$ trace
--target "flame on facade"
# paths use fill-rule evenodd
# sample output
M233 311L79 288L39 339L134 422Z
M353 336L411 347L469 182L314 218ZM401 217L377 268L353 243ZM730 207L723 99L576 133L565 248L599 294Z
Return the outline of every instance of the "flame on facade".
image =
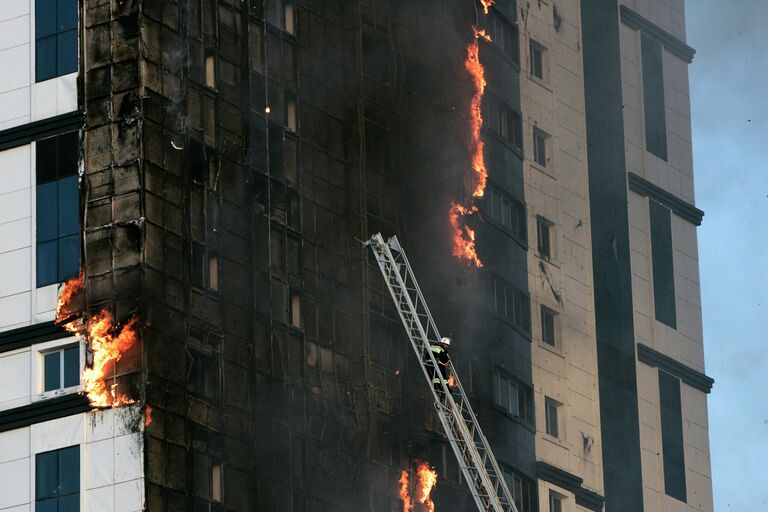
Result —
M131 399L116 392L114 385L110 385L106 382L115 371L115 365L125 351L135 344L137 337L136 325L137 318L133 317L123 325L115 324L110 313L106 310L101 311L84 322L80 318L70 319L73 312L70 307L73 296L83 288L83 273L65 283L60 291L56 319L57 323L62 323L66 330L76 336L84 338L92 356L92 364L83 371L84 392L89 399L91 405L95 407L111 407L132 403Z
M145 423L144 421L145 427L148 426L152 423L152 413L153 409L150 405L146 405L145 408Z
M485 69L479 58L479 42L480 38L490 41L490 36L483 30L473 27L473 40L467 47L467 56L465 60L465 68L469 74L473 84L473 94L470 106L470 139L469 144L471 167L474 180L474 187L471 199L476 200L484 196L488 174L484 158L484 143L481 136L481 132L483 124L482 111L482 100L487 83L485 77ZM475 233L462 219L477 212L477 206L465 206L454 202L451 206L449 218L453 233L453 255L474 263L478 268L483 266L476 250ZM495 0L481 0L485 14L489 8Z
M426 462L422 461L415 461L414 465L409 469L402 471L399 481L399 491L400 497L403 502L403 512L420 512L424 511L431 512L435 512L435 505L430 496L433 488L436 485L438 476L436 471ZM418 508L415 508L417 504L422 506Z
M480 0L481 5L482 3L484 13L487 14L489 13L489 9L495 2L495 0Z

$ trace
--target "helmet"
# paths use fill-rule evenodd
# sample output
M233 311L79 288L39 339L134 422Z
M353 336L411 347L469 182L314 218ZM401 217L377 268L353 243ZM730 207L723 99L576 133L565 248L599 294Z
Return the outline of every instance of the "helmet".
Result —
M451 338L446 336L441 338L440 343L446 346L448 346L450 345L452 340Z

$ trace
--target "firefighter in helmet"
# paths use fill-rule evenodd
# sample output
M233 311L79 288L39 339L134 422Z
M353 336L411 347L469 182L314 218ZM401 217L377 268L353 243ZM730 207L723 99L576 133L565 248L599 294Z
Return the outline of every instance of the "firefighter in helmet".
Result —
M443 337L437 342L430 344L430 349L432 352L437 363L437 368L431 370L432 378L432 382L435 389L439 391L441 388L441 382L447 382L450 377L450 361L447 349L451 343L451 337Z

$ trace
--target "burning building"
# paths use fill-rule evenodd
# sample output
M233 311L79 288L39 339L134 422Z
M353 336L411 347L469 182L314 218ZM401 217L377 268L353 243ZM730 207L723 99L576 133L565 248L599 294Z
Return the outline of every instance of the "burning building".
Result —
M380 274L360 241L379 231L402 239L440 329L454 339L450 352L520 511L712 510L706 407L712 381L704 372L695 228L704 214L694 206L687 69L695 51L685 44L683 0L594 0L485 1L328 0L36 0L9 3L0 15L0 170L0 428L0 510L399 511L466 511L474 507Z

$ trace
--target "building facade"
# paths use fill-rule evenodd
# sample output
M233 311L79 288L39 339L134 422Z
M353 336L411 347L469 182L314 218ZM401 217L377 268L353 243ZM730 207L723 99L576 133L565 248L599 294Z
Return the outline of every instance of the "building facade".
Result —
M399 235L441 331L453 335L452 357L520 511L712 511L706 400L713 381L704 374L696 232L704 214L694 206L687 68L695 51L686 45L683 0L434 1L172 0L11 0L0 15L0 250L0 510L401 511L398 478L420 460L439 473L432 499L440 512L472 510L473 504L378 269L361 243L375 232ZM91 319L110 318L109 338L131 328L138 339L109 362L102 381L114 406L96 407L87 380L100 359ZM456 255L449 213L455 203L478 209L458 221L473 232L481 267ZM65 304L81 335L74 336L55 321L61 284L82 274L83 286ZM487 176L479 195L472 150L479 146Z

